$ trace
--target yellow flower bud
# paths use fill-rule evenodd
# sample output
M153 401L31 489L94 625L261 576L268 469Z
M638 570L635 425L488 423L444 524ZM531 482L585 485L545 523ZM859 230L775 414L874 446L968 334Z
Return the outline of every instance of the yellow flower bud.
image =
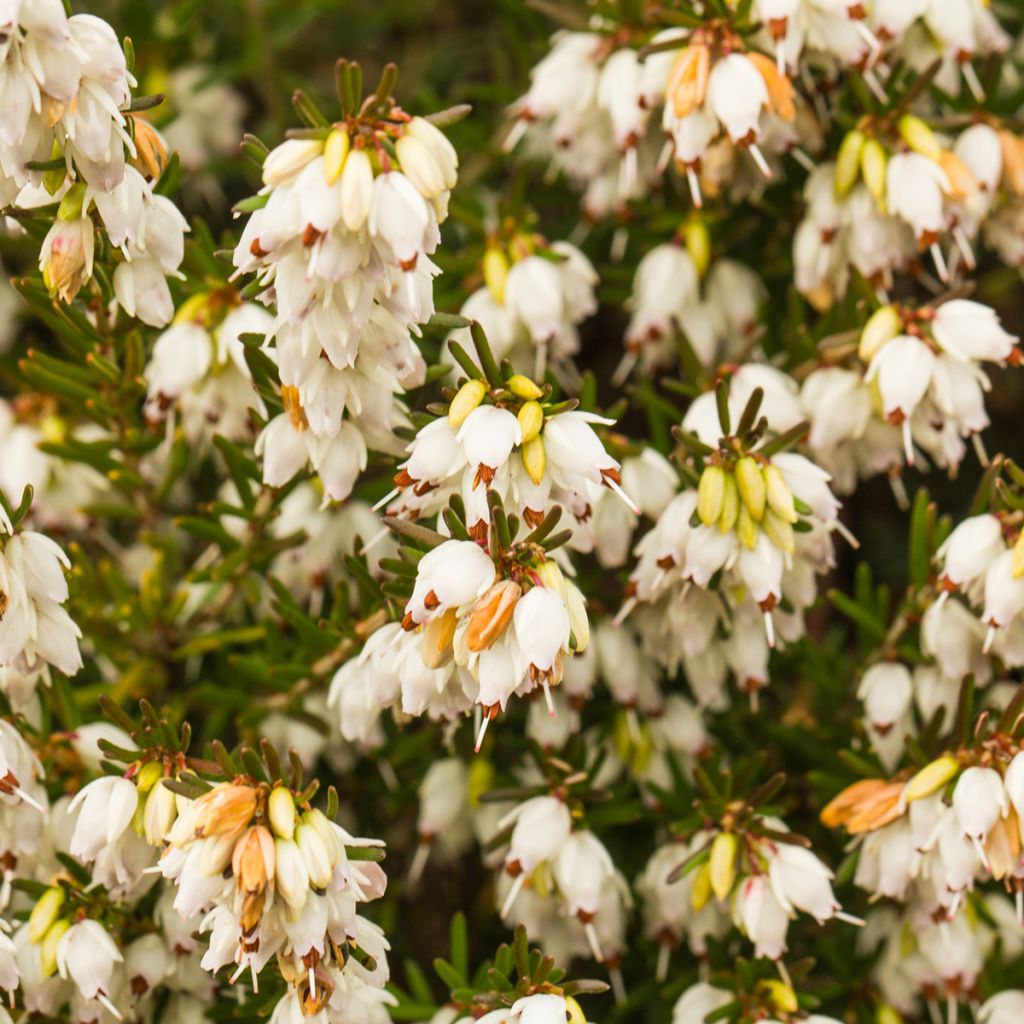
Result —
M68 221L77 220L83 216L83 208L86 190L86 186L80 183L76 183L66 192L59 205L57 217L61 220Z
M876 1024L903 1024L903 1017L896 1009L889 1005L882 1003L876 1008L875 1019Z
M711 239L705 221L698 217L690 217L684 227L684 240L686 249L692 260L700 277L706 273L710 261L711 249Z
M753 519L746 505L741 504L737 515L736 530L737 536L741 544L750 550L756 546L758 534L758 525Z
M752 456L744 456L737 462L735 472L737 485L741 502L748 509L753 520L759 522L763 518L766 504L766 487L759 463Z
M163 776L163 767L161 763L156 761L149 761L139 770L136 781L137 788L140 794L147 793Z
M865 325L861 335L858 352L860 359L866 363L870 361L883 345L897 336L901 329L901 318L896 308L892 305L884 305L874 312Z
M37 943L41 941L55 921L64 902L65 896L64 890L59 887L50 887L38 900L32 910L28 922L28 937L30 942Z
M57 968L56 950L61 938L70 927L70 922L64 918L54 923L44 936L40 946L40 974L45 978L54 974Z
M797 518L793 496L780 470L773 465L768 464L762 471L765 484L767 505L779 518L790 524L795 523Z
M939 163L942 153L942 148L932 129L921 118L911 114L906 114L899 119L898 128L901 137L912 150Z
M506 386L515 396L525 399L532 400L539 399L543 393L542 389L533 381L529 378L521 374L515 374L506 381Z
M903 789L901 799L904 804L926 797L939 790L957 774L960 766L956 758L950 754L943 754L916 773L906 784Z
M756 986L758 994L764 999L769 1002L774 1011L784 1014L793 1014L799 1012L799 1004L796 994L792 988L780 980L774 979L762 979Z
M436 669L449 662L453 654L452 643L457 623L455 608L447 608L444 613L431 619L424 627L421 648L421 655L426 666L431 669Z
M590 630L585 599L577 586L569 580L565 582L565 599L570 620L570 630L575 643L575 653L581 653L589 646L590 638Z
M698 912L706 906L710 899L712 894L710 869L708 863L704 863L696 871L690 894L692 908Z
M846 135L841 143L837 157L834 185L835 195L841 199L848 195L856 183L859 176L861 153L866 140L864 134L858 130L853 130Z
M493 788L494 772L494 767L492 762L482 755L477 755L470 761L467 788L470 806L475 807L479 805L481 797Z
M566 591L566 580L558 564L552 559L548 559L534 570L544 586L552 590L564 599Z
M565 996L566 1013L568 1024L587 1024L585 1016L578 1002L571 996Z
M876 139L870 139L865 142L862 150L860 162L861 175L869 192L883 211L885 207L887 155L885 149Z
M324 151L324 174L325 182L328 186L332 185L340 178L351 147L351 141L347 131L336 129L331 132L326 141Z
M505 297L505 286L509 270L509 264L506 254L498 247L488 247L484 254L482 266L484 281L494 301L500 305L504 305Z
M283 786L277 786L271 792L268 799L267 812L268 819L275 834L282 839L287 841L293 839L296 823L296 810L294 800L290 791Z
M542 438L538 436L521 446L521 456L523 465L530 478L535 484L539 485L544 476L546 465L546 455Z
M722 511L717 523L720 532L725 533L733 529L736 523L739 511L739 494L734 475L727 472L724 482Z
M721 466L709 465L704 470L699 481L697 510L699 518L704 525L709 526L716 522L723 512L725 471Z
M1022 530L1014 544L1012 551L1011 574L1014 579L1020 579L1024 574L1024 530Z
M790 555L795 551L795 534L790 523L775 514L773 510L768 509L765 513L761 526L768 538L779 548Z
M543 426L544 420L543 409L539 403L531 400L523 404L519 411L517 417L522 433L522 443L527 443L538 437Z
M738 849L738 841L736 835L730 832L723 832L716 836L711 847L709 862L709 875L711 888L717 900L724 901L732 890L736 877L736 857Z
M66 167L60 167L45 172L43 176L43 184L48 194L55 195L64 183L67 176L67 172ZM63 156L59 142L55 139L52 145L50 155L50 160L56 160ZM82 189L84 194L84 185Z
M487 388L484 382L474 378L464 383L450 404L448 415L448 423L453 430L458 429L466 419L481 403L487 392Z

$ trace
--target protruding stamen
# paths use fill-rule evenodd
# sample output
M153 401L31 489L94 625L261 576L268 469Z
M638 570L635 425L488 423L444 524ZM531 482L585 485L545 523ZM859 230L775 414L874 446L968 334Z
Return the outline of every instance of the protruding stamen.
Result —
M608 972L613 993L616 1004L620 1006L626 1002L626 991L621 971L618 967L611 967Z
M96 998L117 1020L122 1021L124 1018L120 1011L116 1008L105 994L97 991Z
M913 442L909 417L905 417L902 424L902 435L906 462L908 466L914 466L914 451Z
M511 152L522 138L528 127L529 122L524 118L519 118L513 125L502 144L502 151L506 153Z
M836 910L833 916L837 919L862 928L865 924L865 920L841 910Z
M641 513L639 508L635 503L617 482L609 477L605 477L604 482L623 502L635 515L639 516Z
M556 718L556 711L554 705L548 676L544 675L542 684L545 701L548 711L549 718Z
M952 233L954 240L969 270L974 270L977 264L973 249L967 236L962 226L958 224L953 227Z
M526 873L521 873L514 878L511 888L503 903L500 913L500 919L505 920L508 916L514 903L526 880Z
M984 89L971 63L968 60L961 65L964 78L973 96L978 103L983 103L986 97Z
M636 352L628 351L624 355L613 374L611 381L614 388L622 385L628 377L630 373L639 360L639 356Z
M987 468L990 461L982 438L978 432L971 435L972 443L977 457L981 466Z
M638 602L636 597L629 597L624 603L612 621L612 626L617 627L621 625L636 606Z
M396 487L389 492L376 503L372 507L372 511L378 511L389 503L393 499L401 494L401 489Z
M986 633L982 649L982 653L987 655L989 652L996 636L997 628L996 624L990 624Z
M696 209L701 209L703 204L699 180L696 172L693 167L687 166L686 171L687 179L692 200Z
M659 949L656 967L656 980L659 984L664 981L666 977L670 959L671 949L668 944L662 944ZM1018 892L1018 896L1022 895Z
M409 884L414 885L418 883L421 877L428 861L430 853L430 843L421 842L418 846L409 870L407 878Z
M930 252L940 281L945 284L949 282L949 273L945 258L937 241L930 246Z
M762 174L768 180L774 179L774 174L765 157L756 143L750 143L747 148Z
M771 610L765 610L763 614L767 642L770 649L775 649L775 635L772 614Z
M586 921L583 926L585 933L592 955L597 962L603 962L604 958L599 943L597 934L592 921Z
M364 544L359 551L359 557L364 556L385 538L390 532L389 527L384 527ZM390 501L391 494L386 498Z

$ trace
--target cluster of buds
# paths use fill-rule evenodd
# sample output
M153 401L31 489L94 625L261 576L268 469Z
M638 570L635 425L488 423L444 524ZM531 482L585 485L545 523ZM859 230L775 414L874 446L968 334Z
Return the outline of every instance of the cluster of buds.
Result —
M243 302L233 289L225 287L192 295L176 312L171 326L157 337L144 373L148 390L145 413L149 422L158 423L175 413L190 445L208 440L214 431L229 440L243 440L250 432L250 409L265 418L267 410L253 384L241 337L245 334L265 335L272 331L273 321L268 312L253 303Z
M460 316L481 323L497 360L508 359L513 366L542 380L549 361L561 375L579 350L578 325L598 308L594 292L598 277L588 258L577 247L566 241L548 242L544 237L517 224L516 219L509 217L489 236L482 260L483 285L471 294L460 309ZM472 353L469 331L463 328L449 335Z
M15 527L16 523L27 511L32 491L26 491L26 499L12 518L5 509L0 509L0 667L11 667L26 676L50 664L68 676L73 675L83 666L78 642L82 634L63 606L68 598L68 586L65 574L71 563L61 547L44 534Z
M1019 514L1011 511L995 515L987 513L967 518L955 528L939 550L940 574L938 580L939 598L928 612L935 616L944 615L946 602L950 595L960 593L969 605L981 608L980 619L986 631L980 653L987 655L991 649L1010 668L1024 663L1024 617L1024 531ZM963 611L960 601L949 603Z
M125 112L131 101L130 87L136 83L128 68L126 58L110 25L98 17L84 14L68 17L63 4L37 0L10 5L0 17L4 45L0 59L8 98L2 118L2 145L0 149L0 205L16 203L20 190L41 185L46 174L57 170L58 185L66 173L84 179L91 187L107 193L120 182L125 166L125 151L136 153Z
M237 964L234 978L248 968L257 987L257 974L273 956L308 1016L332 1002L336 989L364 983L380 987L387 979L386 942L381 932L357 914L358 904L381 896L387 883L383 871L373 861L355 860L349 849L371 853L381 842L356 839L288 787L238 780L220 784L183 807L167 833L167 847L160 861L160 872L177 885L174 907L186 920L204 912L200 929L212 932L204 967L213 972L230 963Z
M588 552L594 545L591 510L605 487L615 492L635 514L640 511L621 487L620 463L607 452L593 426L609 426L614 421L577 409L577 401L553 401L551 386L512 372L507 362L499 369L479 323L470 328L482 370L475 365L456 341L449 344L470 378L450 395L447 412L423 426L407 448L408 455L394 478L395 489L382 500L392 516L423 518L439 514L453 495L459 497L465 507L465 525L474 539L486 537L490 515L488 492L497 492L503 506L530 526L537 527L554 507L566 512L566 522L573 524L572 548Z
M713 830L699 832L686 849L669 847L676 859L659 886L657 879L648 879L648 898L658 895L664 887L679 884L689 897L689 906L676 915L668 915L659 936L663 949L670 948L685 930L700 948L709 936L721 934L726 916L731 913L732 922L754 943L754 955L778 961L785 955L788 924L801 912L814 918L820 925L833 918L860 925L864 922L843 912L831 886L832 872L808 847L808 841L790 832L783 821L756 813L749 804L739 800L728 805L722 819ZM672 858L662 852L657 865L660 870ZM719 905L716 911L706 909L713 901ZM648 875L653 869L654 860L648 866Z
M755 1024L760 1021L791 1024L840 1024L835 1018L815 1013L808 1013L805 1007L806 1002L795 991L791 981L784 981L771 977L759 977L745 989L739 985L736 991L702 981L688 987L673 1005L672 1024L701 1024L709 1017L735 1024Z
M919 449L941 466L955 468L965 455L964 438L972 437L980 447L979 432L989 425L984 396L990 384L981 364L1017 365L1016 338L1003 329L993 309L967 299L954 299L935 306L906 307L887 303L876 310L862 329L856 353L850 352L850 365L826 365L812 371L804 383L800 398L811 425L807 443L815 456L837 476L844 490L852 490L857 478L899 465L902 457L909 466L915 463ZM982 447L978 453L986 463Z
M650 654L672 671L683 663L697 693L719 693L728 666L752 695L767 682L767 658L778 632L789 642L803 633L802 611L815 599L815 577L833 564L832 532L837 526L838 504L828 486L829 476L803 456L782 450L804 433L807 424L799 422L783 435L767 439L768 419L758 416L765 390L754 389L732 434L727 384L717 388L717 429L710 435L705 421L706 402L696 402L677 434L692 459L691 479L697 486L680 493L635 548L640 559L630 578L629 595L619 619L641 605L640 627ZM757 618L763 618L764 631L753 626Z
M729 154L737 149L748 152L766 179L775 176L759 145L770 132L770 119L793 122L797 116L796 97L791 81L772 59L750 48L727 21L710 20L686 35L669 29L653 38L646 64L644 101L649 105L664 103L662 122L676 163L687 177L694 205L699 208L702 204L700 170L714 148L724 146ZM712 163L723 163L720 155Z
M615 379L619 382L638 363L645 372L674 366L678 359L679 336L683 335L700 367L711 367L721 361L740 357L757 337L759 312L766 294L763 282L753 270L731 259L712 258L710 237L704 219L696 215L685 222L670 242L650 248L638 263L628 307L631 315L624 338L626 353Z
M619 955L624 952L626 914L631 902L628 885L598 837L591 830L573 827L573 817L567 802L558 796L541 795L517 805L497 823L497 835L508 835L501 876L495 889L502 919L525 926L529 934L545 935L545 947L561 958L588 954L606 965L617 988L622 984L618 974Z
M276 307L270 335L274 335L285 411L271 420L259 439L266 482L280 486L309 460L317 470L331 499L346 497L364 460L367 440L380 450L395 450L394 428L407 423L404 408L396 395L423 383L426 367L410 332L433 314L432 281L438 270L428 257L437 246L457 168L457 156L442 131L427 119L407 115L390 97L396 75L389 64L375 93L360 103L356 97L360 76L356 66L341 62L338 75L343 117L333 125L300 94L296 107L311 126L267 154L250 144L262 162L264 188L245 208L252 211L233 256L237 274L255 272L262 303Z
M855 883L874 895L915 903L927 913L952 922L977 883L991 877L1016 893L1018 922L1024 922L1024 865L1020 819L1024 804L1024 755L1020 751L1019 724L1012 721L1021 701L1014 700L991 730L980 720L972 746L942 754L913 774L903 771L888 779L864 779L846 788L825 807L820 818L829 827L844 827L860 844Z

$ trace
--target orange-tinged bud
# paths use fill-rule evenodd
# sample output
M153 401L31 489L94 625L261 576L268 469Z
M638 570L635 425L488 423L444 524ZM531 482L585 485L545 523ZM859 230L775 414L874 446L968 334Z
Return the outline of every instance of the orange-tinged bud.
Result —
M896 819L902 813L900 802L903 786L902 782L891 782L880 779L865 779L852 784L836 796L820 813L820 820L827 827L834 828L843 825L852 835L875 830Z
M429 620L423 629L421 655L426 666L431 669L438 669L452 658L452 643L457 622L455 608L447 608L444 613Z
M1024 140L1013 133L1002 129L998 134L1002 150L1003 162L1003 180L1006 187L1011 191L1019 195L1024 193Z
M168 158L167 149L160 135L148 121L138 115L134 115L134 138L136 149L136 156L132 161L132 165L149 180L154 181L160 178L167 164Z
M281 387L281 397L283 406L288 415L295 430L302 433L308 426L308 422L301 404L298 388L290 385L286 385Z
M702 44L691 44L681 50L670 70L666 88L667 99L672 102L674 111L677 117L685 117L703 104L710 72L710 51Z
M758 71L765 82L772 108L783 120L792 121L797 114L794 101L795 93L790 79L779 71L774 60L760 53L750 52L744 54Z
M256 810L257 799L255 790L247 786L235 784L223 784L198 798L195 804L195 821L196 837L219 836L239 832L248 824Z
M515 605L522 593L521 587L512 580L503 580L495 585L481 597L470 614L467 635L467 645L470 651L477 652L484 650L500 637L511 619Z
M975 194L979 191L979 185L976 179L964 161L956 154L948 150L942 150L938 161L950 185L950 190L948 194L957 199L963 199Z
M246 830L235 846L232 858L232 869L238 890L245 893L260 893L274 880L274 842L270 831L263 826L253 826Z

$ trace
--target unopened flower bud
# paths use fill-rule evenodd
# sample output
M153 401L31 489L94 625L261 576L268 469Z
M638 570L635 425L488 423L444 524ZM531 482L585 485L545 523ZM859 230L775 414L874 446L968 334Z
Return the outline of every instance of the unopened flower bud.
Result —
M324 177L327 185L332 185L340 178L351 147L351 142L347 131L336 129L331 132L326 141L324 149Z
M43 978L52 976L57 971L57 947L64 934L70 929L70 922L64 918L55 922L46 933L40 944L40 972Z
M724 480L722 510L717 523L719 531L724 534L733 529L736 523L740 508L738 488L733 474L727 473Z
M796 523L797 517L793 496L780 470L775 466L770 464L764 467L762 474L765 484L767 506L782 520L790 524Z
M452 655L452 643L457 623L455 608L447 608L444 613L429 620L424 627L421 648L421 656L428 669L436 669L447 663Z
M1014 579L1020 579L1024 574L1024 530L1022 530L1014 544L1012 551L1011 574Z
M368 218L373 198L374 185L372 164L368 155L363 148L351 150L345 161L341 177L341 196L342 220L349 231L358 231Z
M849 132L844 138L838 151L834 182L834 188L836 196L841 199L848 195L858 179L860 168L861 153L866 140L864 134L856 129Z
M934 161L939 162L941 157L942 148L931 128L918 116L911 114L904 114L897 123L899 132L904 141L914 151Z
M148 793L153 787L163 776L163 768L160 762L154 761L149 761L139 770L136 781L136 785L140 794Z
M263 181L265 185L275 186L282 184L297 174L309 163L324 151L324 141L316 139L289 139L277 146L267 155L262 167Z
M784 1014L794 1014L799 1012L799 1004L796 994L792 988L780 980L774 979L764 979L757 983L757 991L771 1006L774 1011Z
M296 911L302 910L307 900L309 892L309 876L305 861L297 844L289 839L277 838L274 845L277 889L289 907Z
M301 852L309 876L310 884L316 889L325 889L330 880L332 871L328 853L328 849L315 827L304 823L298 826L295 831L295 840Z
M589 646L590 636L589 620L586 609L586 602L581 592L572 581L566 581L565 588L565 599L570 621L571 639L575 641L572 649L577 653L581 653Z
M267 815L274 833L283 840L291 840L294 834L296 822L296 813L294 799L290 791L285 786L278 786L271 790L268 800Z
M131 164L149 180L154 182L160 178L167 164L168 155L166 147L160 135L152 125L142 117L135 115L133 119L134 123L134 139L136 150L136 155Z
M529 442L539 435L544 423L544 415L542 407L538 402L532 400L526 402L520 409L517 417L522 433L522 440L524 444Z
M505 253L498 247L489 247L485 252L482 265L484 281L492 297L496 303L503 305L505 300L505 289L509 268L509 263Z
M67 166L60 166L43 173L43 184L48 194L55 195L64 183L67 176ZM50 160L62 159L63 155L59 142L54 138L50 153Z
M740 543L749 550L753 550L757 543L758 531L758 525L753 519L746 505L742 503L739 508L735 529Z
M779 548L788 554L792 554L795 550L795 535L792 525L775 514L773 510L767 509L760 525L768 538Z
M724 483L726 474L722 467L714 465L708 465L703 471L698 486L698 515L704 525L709 526L715 523L722 514L724 499Z
M477 652L484 650L500 637L511 620L515 605L522 593L521 587L512 580L503 580L494 585L475 605L470 615L467 631L467 645L470 651Z
M28 937L30 942L39 943L54 923L64 902L65 894L63 889L55 886L48 889L38 900L32 910L28 922Z
M196 830L197 837L228 835L242 830L249 822L256 810L256 795L254 790L247 786L235 784L222 784L197 799L194 805Z
M176 796L160 779L146 797L143 812L143 836L150 845L159 846L163 843L177 816L177 807Z
M908 803L926 797L937 791L956 775L959 769L959 762L952 754L943 754L916 773L904 786L902 794L902 803Z
M578 1002L572 996L565 996L565 1003L566 1015L568 1024L587 1024L585 1016Z
M546 465L546 455L542 438L538 436L521 446L521 456L524 468L532 481L539 485L544 476Z
M687 251L699 275L703 276L706 272L710 262L711 250L711 240L705 221L698 217L692 217L686 221L683 231L684 242Z
M83 216L83 209L86 190L86 186L81 183L77 183L69 188L59 203L57 216L59 220L68 221L77 220Z
M475 379L466 382L459 390L449 406L448 419L449 426L454 430L459 428L466 419L481 403L488 389L483 381Z
M741 502L748 509L753 521L760 522L764 515L766 500L766 486L758 463L752 456L745 456L737 461L735 472L736 480Z
M732 890L736 876L736 858L738 847L736 834L729 832L718 833L712 844L708 863L710 886L717 900L724 901Z
M515 374L506 381L506 386L514 394L518 397L529 400L539 399L543 393L542 389L533 381L529 378L521 374Z
M875 1015L875 1024L903 1024L903 1016L894 1008L888 1004L882 1003L877 1007Z
M858 354L862 362L869 363L882 346L897 336L901 330L901 318L895 306L891 305L884 305L874 312L865 325L860 338Z
M886 191L886 178L887 156L885 149L877 139L868 139L865 143L861 152L860 165L861 175L868 190L880 207L884 207L884 203Z
M706 906L712 896L711 877L709 863L704 863L696 871L690 894L691 905L694 911L698 912Z
M556 562L552 559L548 559L534 570L545 587L552 590L560 596L564 597L566 590L566 581L564 575Z

